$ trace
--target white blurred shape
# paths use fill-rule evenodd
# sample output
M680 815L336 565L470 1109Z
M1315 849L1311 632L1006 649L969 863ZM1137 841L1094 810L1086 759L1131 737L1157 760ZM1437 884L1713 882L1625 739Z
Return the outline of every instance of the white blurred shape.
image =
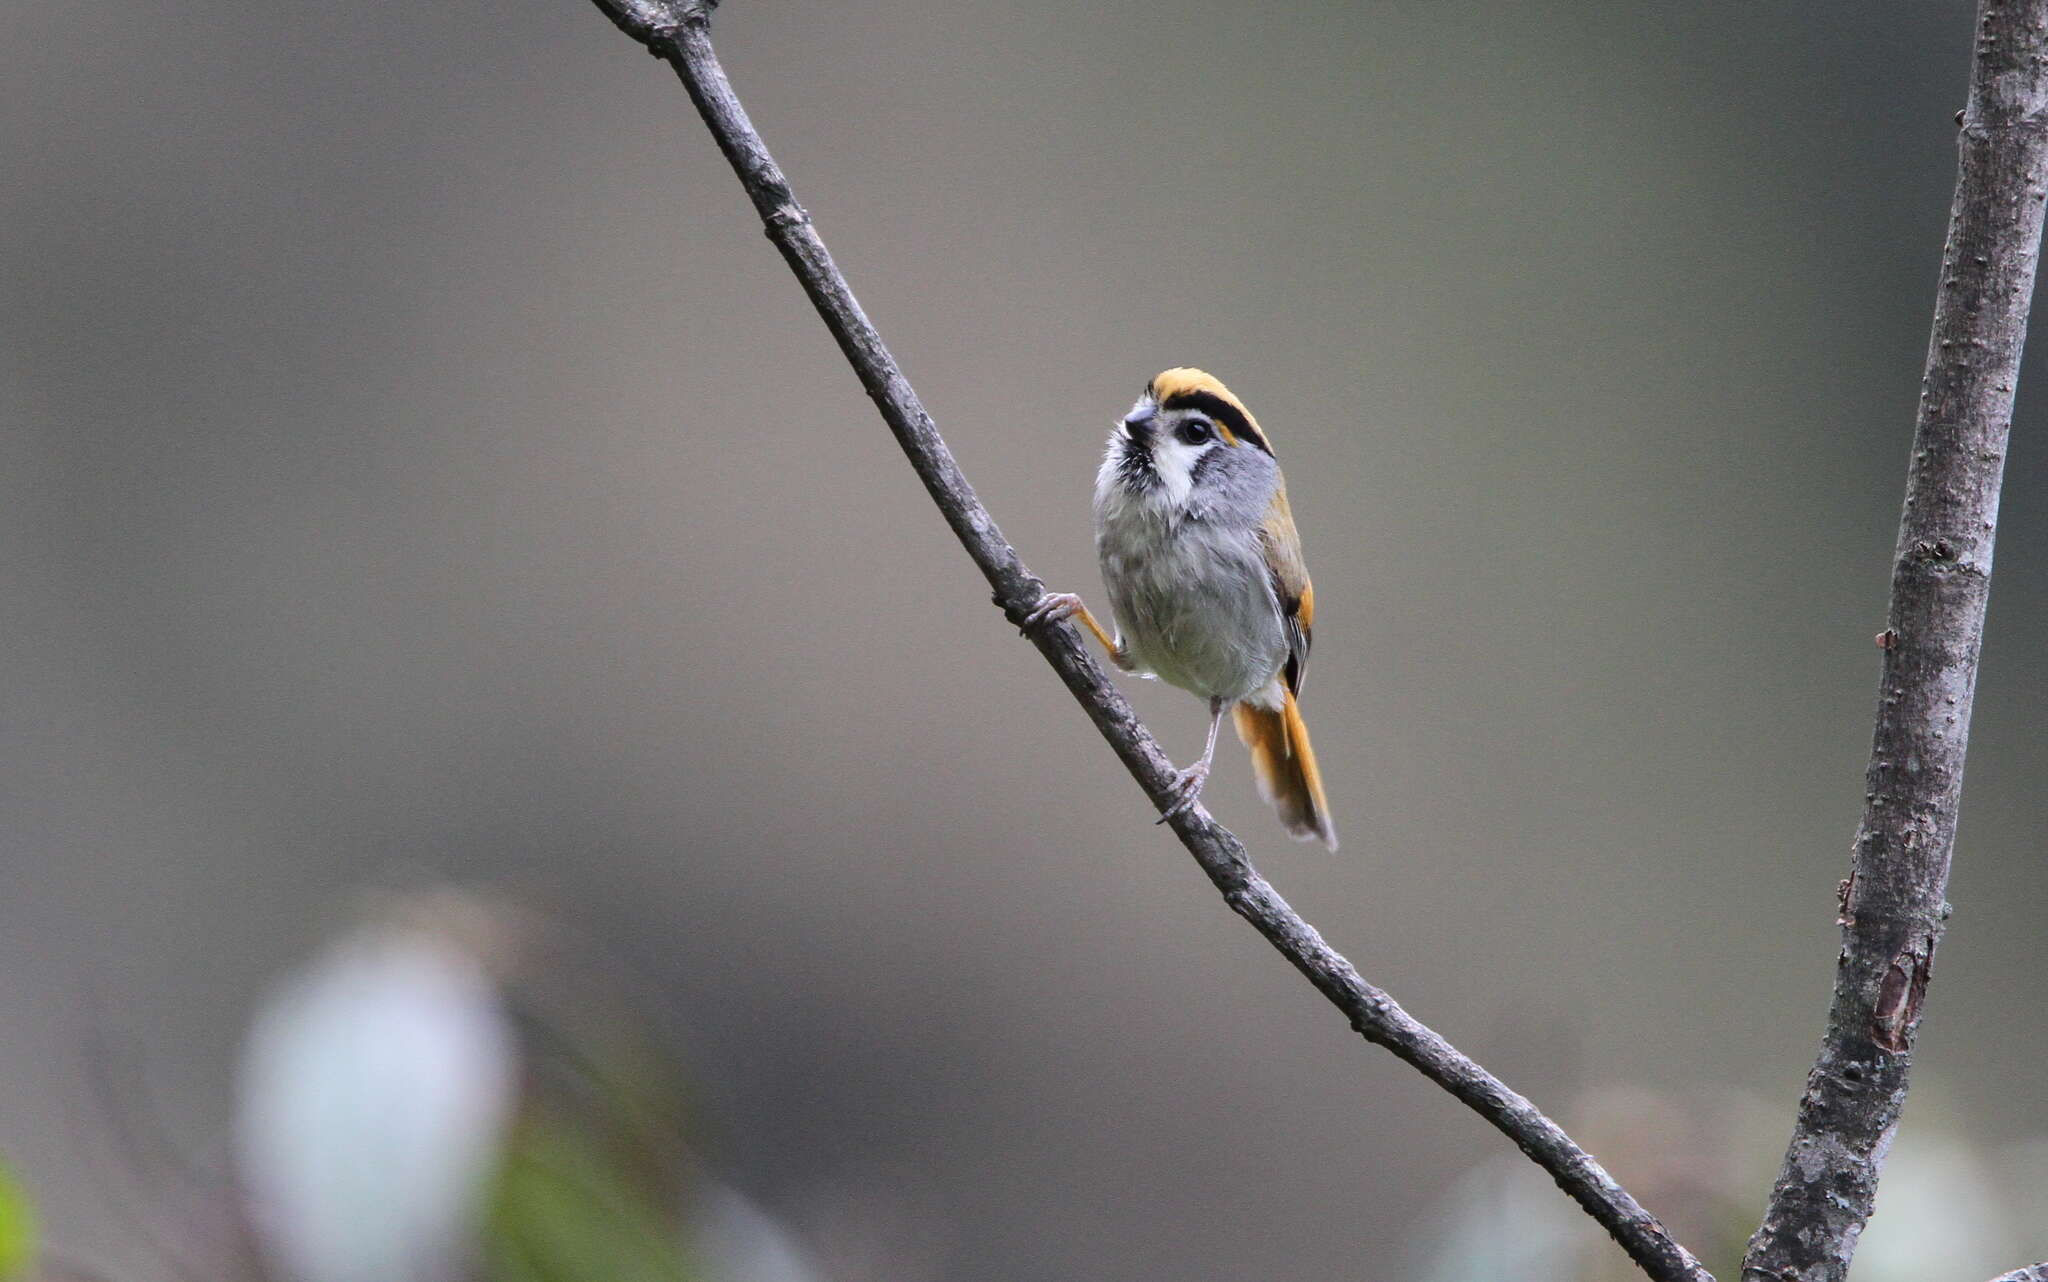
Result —
M343 942L272 995L254 1019L241 1067L235 1141L250 1218L268 1259L290 1282L444 1282L462 1263L512 1106L516 1070L513 1034L488 972L472 951L418 925L371 928Z
M1851 1273L1853 1282L1922 1282L1929 1278L1986 1277L2024 1263L2010 1254L2015 1235L2004 1219L2002 1191L1991 1177L1980 1151L1955 1133L1920 1124L1916 1129L1910 1115L1883 1169L1875 1211L1863 1233Z
M699 1201L692 1215L691 1238L712 1282L822 1282L822 1277L780 1223L734 1188L706 1180L699 1192Z
M1466 1173L1440 1202L1435 1229L1424 1233L1413 1274L1421 1282L1468 1282L1474 1278L1504 1282L1569 1282L1576 1277L1578 1256L1585 1234L1579 1214L1536 1167L1517 1156L1492 1158Z

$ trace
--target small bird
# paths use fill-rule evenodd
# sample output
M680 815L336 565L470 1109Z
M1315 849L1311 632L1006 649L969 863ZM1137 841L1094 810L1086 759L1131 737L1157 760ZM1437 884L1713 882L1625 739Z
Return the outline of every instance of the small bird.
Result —
M1310 646L1314 599L1281 473L1267 437L1244 405L1220 380L1197 368L1173 368L1158 374L1111 434L1093 494L1095 544L1118 632L1112 637L1074 593L1049 593L1026 616L1025 627L1078 618L1123 670L1159 678L1208 700L1211 718L1204 754L1196 764L1176 773L1173 799L1161 820L1194 805L1210 772L1222 715L1231 710L1239 736L1251 752L1260 790L1294 838L1338 845L1313 750L1297 702Z

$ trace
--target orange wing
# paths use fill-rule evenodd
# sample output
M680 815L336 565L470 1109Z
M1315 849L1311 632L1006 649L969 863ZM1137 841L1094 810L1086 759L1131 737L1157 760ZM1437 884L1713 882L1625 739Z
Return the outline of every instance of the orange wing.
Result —
M1303 560L1300 540L1283 487L1277 489L1267 516L1260 529L1260 540L1288 637L1289 655L1282 675L1289 690L1299 695L1311 647L1314 610L1313 588Z

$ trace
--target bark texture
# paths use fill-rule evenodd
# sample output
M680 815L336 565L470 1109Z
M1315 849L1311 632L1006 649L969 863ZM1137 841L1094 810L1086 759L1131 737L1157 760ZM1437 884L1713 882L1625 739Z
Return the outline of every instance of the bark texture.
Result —
M1887 628L1878 635L1883 667L1864 811L1840 900L1843 939L1823 1045L1806 1084L1786 1158L1742 1267L1745 1282L1843 1282L1874 1199L1880 1171L1906 1099L1912 1048L1948 908L1945 901L1988 593L2001 477L2042 232L2048 152L2048 0L1981 0L1968 105L1960 117L1959 166L1893 568Z
M993 588L995 602L1015 623L1043 596L1043 584L1031 574L974 494L917 397L866 317L734 93L709 41L707 0L594 0L609 20L674 68L762 219L767 233L797 277L952 530ZM1649 1277L1665 1282L1713 1282L1709 1274L1590 1156L1546 1116L1370 984L1253 869L1239 840L1197 805L1172 816L1169 826L1228 902L1342 1012L1363 1037L1386 1048L1459 1099L1508 1136L1613 1236ZM1172 801L1173 765L1069 625L1062 624L1035 631L1032 639L1154 804L1162 809Z

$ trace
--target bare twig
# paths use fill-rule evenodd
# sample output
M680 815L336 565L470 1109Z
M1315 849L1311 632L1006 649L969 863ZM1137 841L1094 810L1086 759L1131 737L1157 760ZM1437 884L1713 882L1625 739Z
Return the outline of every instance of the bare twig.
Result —
M1744 1282L1842 1282L1872 1206L1882 1163L1907 1096L1910 1055L1935 952L1949 910L1945 899L1989 584L2001 476L2048 195L2048 0L1980 0L1971 87L1961 124L1959 168L1894 564L1887 629L1878 635L1883 670L1864 810L1850 876L1841 889L1843 943L1823 1045L1807 1083L1784 1164L1743 1265Z
M1015 623L1043 596L1043 584L1029 572L972 491L929 417L862 310L736 97L708 39L708 0L595 0L610 21L673 66L764 221L768 236L786 259L955 534L994 589L995 601ZM1609 1231L1651 1278L1711 1282L1710 1276L1605 1170L1537 1109L1361 978L1250 866L1241 842L1196 805L1171 817L1170 826L1228 902L1345 1014L1358 1032L1412 1065L1506 1134ZM1069 626L1036 630L1033 640L1155 805L1169 805L1172 764Z

